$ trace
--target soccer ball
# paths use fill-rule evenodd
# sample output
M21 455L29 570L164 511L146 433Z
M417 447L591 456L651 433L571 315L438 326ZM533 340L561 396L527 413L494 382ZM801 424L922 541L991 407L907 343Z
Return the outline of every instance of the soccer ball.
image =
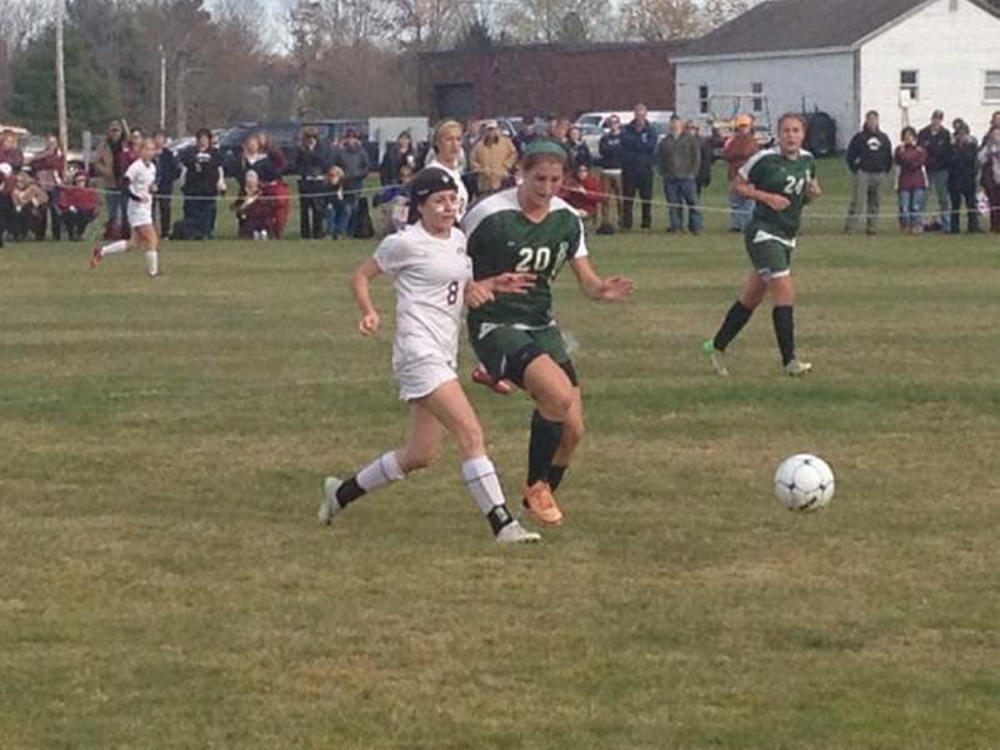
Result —
M835 489L835 481L832 469L823 459L811 454L797 454L784 459L778 467L774 479L775 493L780 502L788 509L802 512L819 510L827 505L833 497Z

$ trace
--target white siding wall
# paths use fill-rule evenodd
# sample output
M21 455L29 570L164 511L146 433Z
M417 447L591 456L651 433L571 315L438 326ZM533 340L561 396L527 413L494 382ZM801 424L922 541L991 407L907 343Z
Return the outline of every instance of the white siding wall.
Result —
M954 116L966 119L975 135L981 136L992 112L1000 109L1000 102L984 102L984 74L987 69L1000 70L1000 20L966 0L958 0L956 10L950 10L951 0L937 0L867 43L861 47L861 111L875 109L880 112L883 128L895 143L904 124L899 99L900 70L919 70L919 99L909 110L910 123L919 129L927 123L934 109L943 109L949 125Z
M851 53L828 53L797 56L753 57L737 60L677 62L677 106L679 114L686 117L697 117L699 85L707 84L711 93L750 93L751 82L763 82L773 121L786 111L801 111L804 98L808 111L816 107L830 114L838 124L838 146L842 148L855 130L854 77L853 57Z

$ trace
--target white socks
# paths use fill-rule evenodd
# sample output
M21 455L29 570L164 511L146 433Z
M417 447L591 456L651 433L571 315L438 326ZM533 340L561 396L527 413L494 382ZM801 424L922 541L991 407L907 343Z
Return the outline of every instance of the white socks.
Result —
M356 475L356 482L365 492L369 492L392 481L401 481L407 477L399 464L394 451L383 455L361 470Z
M462 464L462 471L463 477L472 496L483 514L488 516L498 507L505 506L505 497L494 465L487 456L479 456L468 460Z
M158 259L158 250L148 250L145 254L145 258L147 271L150 276L157 276L159 272Z
M101 248L101 254L102 257L107 255L123 253L128 249L128 242L125 240L119 240Z

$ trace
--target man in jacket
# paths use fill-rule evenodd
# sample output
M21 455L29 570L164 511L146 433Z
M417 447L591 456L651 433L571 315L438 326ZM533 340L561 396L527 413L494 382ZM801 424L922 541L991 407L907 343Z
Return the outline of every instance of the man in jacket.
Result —
M653 169L656 159L658 136L655 127L647 120L648 110L644 104L638 104L635 108L633 121L624 128L622 139L622 178L624 199L621 226L623 230L630 230L633 225L633 205L637 192L641 201L642 221L641 228L648 231L651 227L652 217L651 205L652 195Z
M341 146L333 157L333 164L341 168L344 173L344 210L347 216L346 225L353 228L365 180L370 170L370 161L366 150L357 132L352 129L348 129L345 134ZM349 236L354 236L353 230Z
M326 177L326 171L332 160L331 154L325 145L320 142L318 131L314 128L306 128L303 132L302 141L296 152L295 171L299 178L300 214L300 235L303 240L322 238L325 213L322 198L314 197L324 192Z
M879 112L871 111L866 114L864 126L852 139L849 144L846 157L847 164L854 175L854 187L852 200L844 231L849 234L859 228L862 215L866 217L867 234L876 234L880 209L881 190L884 176L892 170L893 162L893 149L888 136L879 129Z
M610 216L612 197L616 208L618 222L621 227L623 221L622 198L623 133L620 118L616 115L611 115L608 120L609 130L600 138L599 149L601 172L601 191L606 199L601 206L601 230L605 232L613 231Z
M739 170L759 149L754 132L754 121L752 115L740 114L735 119L735 130L723 147L722 157L728 164L728 182L731 187ZM730 231L744 233L749 222L754 208L754 202L731 188L729 194L730 218Z
M494 120L490 120L485 123L485 133L472 149L470 159L472 170L477 174L478 196L486 196L500 189L511 175L518 159L518 152L510 138L499 132L498 123Z
M95 156L94 169L104 191L107 220L105 235L106 239L118 239L121 235L124 224L127 201L123 200L121 191L124 172L123 150L125 150L124 131L122 124L116 120L107 126L105 139L98 146Z
M684 226L684 206L689 209L688 225L691 232L696 235L701 229L701 217L697 207L697 195L696 178L701 165L701 150L697 138L687 130L685 121L676 115L670 118L669 131L659 144L658 153L658 161L665 194L669 209L669 221L668 232L673 233L683 232Z
M181 171L180 165L175 155L167 145L167 134L162 130L158 130L153 133L153 138L155 146L156 188L156 195L154 206L158 214L161 236L167 236L171 230L172 208L172 195L175 181L180 177Z
M931 123L918 133L918 143L925 151L927 155L926 169L928 174L929 188L936 197L939 213L933 220L927 208L924 224L926 230L947 230L950 226L950 198L948 184L948 168L951 158L952 143L951 136L947 128L943 126L944 114L941 110L936 110L932 115Z

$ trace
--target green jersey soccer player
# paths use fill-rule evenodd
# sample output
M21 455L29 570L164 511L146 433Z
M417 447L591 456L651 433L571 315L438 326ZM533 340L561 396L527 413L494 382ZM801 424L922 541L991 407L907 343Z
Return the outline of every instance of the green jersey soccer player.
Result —
M582 405L577 376L552 313L551 284L565 264L570 266L586 296L595 301L622 301L633 292L633 281L622 277L600 278L590 265L582 223L576 211L558 197L567 164L566 150L555 141L541 140L530 144L520 165L523 182L519 186L495 194L479 202L466 216L462 226L468 236L468 250L476 280L510 272L536 274L535 285L524 294L498 294L494 301L469 312L468 320L471 342L478 357L494 379L507 379L528 391L537 406L532 419L525 506L541 522L558 525L563 517L553 497L583 432Z
M774 301L773 324L785 372L793 376L803 375L812 369L812 365L796 359L794 336L794 286L791 274L791 257L797 241L804 206L821 195L814 157L802 148L805 135L805 123L798 114L786 114L779 120L779 142L776 148L758 152L740 169L733 182L733 190L757 203L745 234L746 248L754 269L748 277L739 300L732 305L715 337L705 342L703 347L719 375L729 375L722 354L743 328L769 291Z

